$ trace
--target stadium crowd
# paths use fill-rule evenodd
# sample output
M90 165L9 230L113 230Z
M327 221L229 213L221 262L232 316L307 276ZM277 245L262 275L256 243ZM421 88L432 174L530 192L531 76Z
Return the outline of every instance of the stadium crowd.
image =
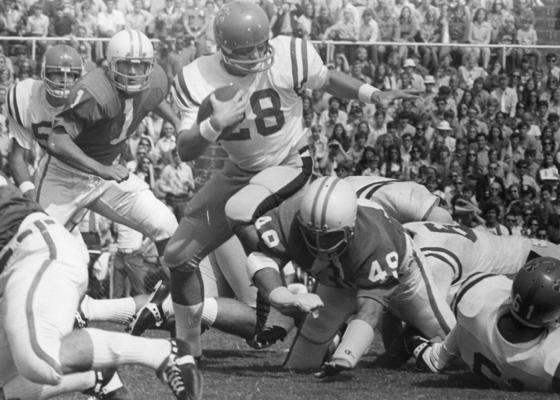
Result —
M318 91L302 93L304 122L315 162L314 175L375 175L421 182L451 210L456 221L501 235L511 233L560 243L560 68L555 51L543 53L533 48L512 49L455 47L453 43L538 45L533 7L544 4L537 0L316 0L260 0L271 21L271 35L293 35L313 40L330 68L345 72L382 90L411 89L418 91L419 99L372 105L346 101ZM87 70L105 63L103 42L82 41L79 37L109 37L125 27L135 28L158 40L159 60L171 80L181 68L199 56L216 52L212 21L223 0L91 0L79 1L61 0L25 1L4 1L0 7L0 36L53 36L72 43L82 55ZM179 218L185 205L208 176L208 171L180 160L175 147L176 134L174 126L151 114L128 141L127 151L121 158L130 170L142 177ZM31 42L4 42L0 49L0 102L4 103L7 87L14 82L40 75L42 54L53 42L37 41L36 58L31 60ZM7 173L7 156L10 149L9 130L4 116L0 116L0 165ZM445 47L417 46L411 43L447 43ZM374 45L377 41L410 43L397 46ZM360 45L332 45L338 41L359 41ZM36 166L39 155L30 153L30 167ZM84 231L92 228L95 224L85 224ZM123 247L124 255L132 249Z

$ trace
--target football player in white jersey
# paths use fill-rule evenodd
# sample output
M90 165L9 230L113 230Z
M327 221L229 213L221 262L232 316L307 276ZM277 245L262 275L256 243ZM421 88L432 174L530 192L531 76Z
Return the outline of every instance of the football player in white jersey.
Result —
M502 275L478 273L468 278L459 289L453 303L457 318L456 325L442 343L431 344L413 336L410 343L420 365L434 372L441 372L453 358L460 357L472 371L484 376L502 388L510 390L524 390L560 393L560 330L558 326L560 315L560 260L548 257L539 257L530 261L518 272L513 281Z
M195 353L201 354L200 341L200 322L204 291L198 265L202 258L230 237L233 231L239 236L247 252L246 229L258 216L279 204L305 185L311 174L311 159L302 127L302 103L300 95L303 89L321 89L341 97L359 99L367 103L388 101L400 97L415 97L403 91L381 92L372 86L326 67L311 44L299 38L280 36L269 40L269 21L264 11L255 2L236 1L225 4L218 12L214 21L214 31L219 50L216 54L199 58L182 69L173 82L175 100L181 112L181 123L179 128L178 150L183 160L196 159L212 142L219 142L230 157L222 171L218 171L188 205L183 219L166 248L163 261L171 270L171 286L177 324L177 335L192 344ZM211 96L212 115L197 124L198 108L205 98L218 88L235 83L240 89L231 100L222 102Z
M83 243L79 241L60 224L44 212L38 204L25 196L0 171L0 399L40 400L71 392L80 391L104 399L121 399L116 392L119 382L115 375L115 367L131 363L145 366L155 371L160 379L167 383L178 400L200 399L202 386L201 377L187 343L175 340L136 338L126 334L89 328L73 330L74 313L88 285L87 258Z

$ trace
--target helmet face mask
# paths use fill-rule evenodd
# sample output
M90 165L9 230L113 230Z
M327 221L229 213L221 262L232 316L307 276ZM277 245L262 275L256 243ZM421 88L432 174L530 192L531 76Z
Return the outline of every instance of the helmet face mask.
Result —
M310 226L303 221L300 214L298 214L298 226L303 237L305 243L310 252L319 259L324 260L331 260L340 256L347 248L353 236L354 232L353 227L344 227L340 229L328 231L328 230L317 229Z
M152 73L155 62L153 46L149 40L143 33L133 30L123 30L114 35L109 42L107 50L108 72L109 77L116 88L128 94L135 94L141 92L149 87Z
M269 36L269 23L267 15L261 7L251 2L245 1L235 1L225 4L218 12L214 21L214 32L217 44L221 54L224 65L232 74L243 75L265 71L272 67L274 52L268 42Z
M57 45L48 49L44 58L41 73L41 77L45 84L45 88L48 94L54 98L59 99L65 99L69 97L70 90L76 81L80 78L83 73L83 66L81 58L78 52L72 47L65 45Z
M511 294L510 312L521 324L533 328L543 328L555 325L560 318L560 261L550 257L539 257L528 262L516 275L512 285Z

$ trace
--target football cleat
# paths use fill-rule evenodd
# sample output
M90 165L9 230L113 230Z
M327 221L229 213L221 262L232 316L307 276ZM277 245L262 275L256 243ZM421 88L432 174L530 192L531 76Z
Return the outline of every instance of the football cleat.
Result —
M174 339L170 339L171 349L170 354L158 369L156 374L163 382L167 383L177 400L198 400L202 398L203 382L202 376L196 365L195 359L190 353L188 344L182 340Z
M133 399L121 380L116 369L114 368L106 368L108 369L97 370L95 371L96 377L96 381L93 387L83 392L83 394L90 395L89 399L110 400L126 400Z
M430 371L434 373L439 373L442 371L431 361L430 356L433 347L431 342L425 338L419 335L413 334L415 335L405 336L405 345L407 349L412 355L416 361L416 367L423 371Z
M136 336L140 336L148 329L152 329L160 327L166 322L166 318L162 308L163 301L166 299L170 292L169 286L162 281L158 281L154 287L154 290L144 305L137 312L125 330L132 335Z
M271 346L277 342L284 340L288 332L282 327L275 325L271 327L265 327L259 332L254 335L253 338L246 340L246 343L251 347L258 350L266 348Z

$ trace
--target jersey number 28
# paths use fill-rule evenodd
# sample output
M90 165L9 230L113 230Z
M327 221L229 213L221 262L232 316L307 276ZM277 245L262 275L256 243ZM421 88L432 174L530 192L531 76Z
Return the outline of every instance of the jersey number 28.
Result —
M285 117L281 109L281 100L279 94L271 88L256 91L251 95L250 100L251 107L255 117L254 121L256 126L257 133L263 136L271 135L279 131L285 125ZM250 128L240 128L222 140L234 141L245 140L250 139Z

